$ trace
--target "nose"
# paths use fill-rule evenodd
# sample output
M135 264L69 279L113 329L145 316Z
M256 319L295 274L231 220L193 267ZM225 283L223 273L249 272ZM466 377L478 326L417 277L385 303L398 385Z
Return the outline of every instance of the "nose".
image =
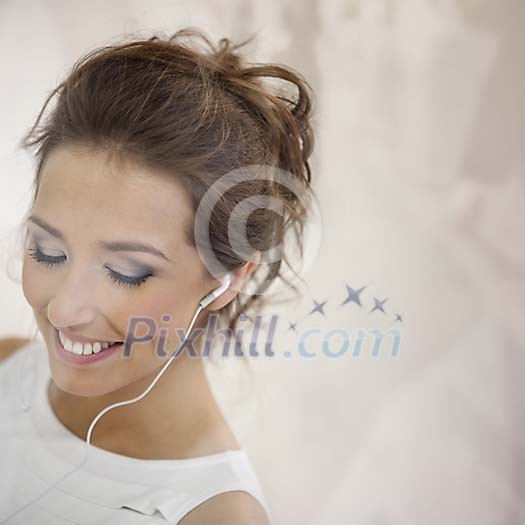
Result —
M49 301L47 307L47 316L50 322L57 328L70 327L78 325L91 324L95 318L96 311L95 292L95 285L86 273L88 272L77 271L71 266L69 271L57 287Z

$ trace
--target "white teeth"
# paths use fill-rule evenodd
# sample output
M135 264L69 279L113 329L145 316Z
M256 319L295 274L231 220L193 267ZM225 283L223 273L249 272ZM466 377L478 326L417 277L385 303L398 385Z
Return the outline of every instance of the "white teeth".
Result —
M78 355L88 355L92 353L98 353L109 346L114 343L101 342L89 343L84 344L77 342L72 341L67 338L59 331L59 338L61 342L63 347L68 351Z
M72 352L79 355L83 353L83 345L80 343L76 342L73 344L72 351Z

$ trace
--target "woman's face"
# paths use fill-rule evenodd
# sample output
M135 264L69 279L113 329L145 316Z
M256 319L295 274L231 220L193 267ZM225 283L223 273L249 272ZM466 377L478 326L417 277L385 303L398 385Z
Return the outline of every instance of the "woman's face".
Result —
M47 346L51 371L55 383L63 390L76 395L94 396L114 391L150 374L166 362L156 354L159 337L166 337L164 351L169 355L180 343L176 328L185 330L192 317L199 300L213 289L216 281L208 277L196 249L188 243L185 234L187 224L191 224L192 214L189 198L177 183L132 163L120 168L108 161L107 153L91 151L86 147L61 146L50 154L43 169L37 198L28 223L29 236L23 263L23 292L34 313L37 324ZM68 332L71 339L84 337L102 341L125 341L129 319L135 316L149 318L154 324L154 334L149 342L132 344L129 357L123 357L123 350L107 353L107 357L88 364L74 364L62 358L56 347L56 329ZM164 255L128 248L104 243L145 243ZM148 325L140 322L134 330L138 338L148 333ZM167 322L161 318L166 314L172 318Z

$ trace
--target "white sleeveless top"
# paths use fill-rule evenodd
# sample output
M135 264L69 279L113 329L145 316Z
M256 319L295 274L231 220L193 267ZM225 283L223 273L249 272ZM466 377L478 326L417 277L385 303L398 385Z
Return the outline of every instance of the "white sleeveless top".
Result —
M47 389L51 379L47 352L44 341L36 340L17 351L0 364L0 522L12 524L123 524L127 525L161 523L177 524L190 511L211 497L227 491L245 491L255 497L270 515L260 484L245 450L233 450L210 455L178 460L146 460L119 455L90 445L87 462L53 487L55 483L83 462L86 446L85 441L70 432L57 418L50 404Z

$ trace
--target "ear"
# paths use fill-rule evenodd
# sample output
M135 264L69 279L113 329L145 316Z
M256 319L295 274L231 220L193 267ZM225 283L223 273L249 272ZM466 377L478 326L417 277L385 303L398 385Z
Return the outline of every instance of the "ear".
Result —
M216 300L209 304L206 310L211 311L220 310L232 301L242 289L245 281L256 268L260 260L261 253L258 250L252 257L252 259L241 267L236 270L231 272L231 283L229 289L216 299Z

